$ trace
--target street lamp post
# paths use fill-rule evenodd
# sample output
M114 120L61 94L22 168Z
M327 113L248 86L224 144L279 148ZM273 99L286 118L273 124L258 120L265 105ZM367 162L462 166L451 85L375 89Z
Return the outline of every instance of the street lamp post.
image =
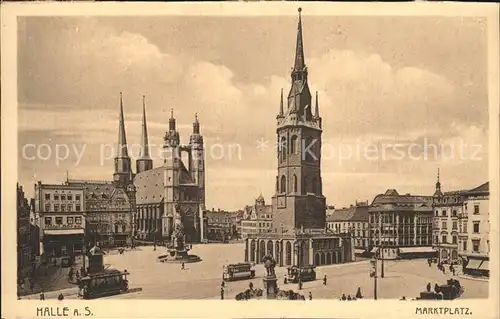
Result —
M380 251L381 267L381 278L384 278L384 246L382 243Z

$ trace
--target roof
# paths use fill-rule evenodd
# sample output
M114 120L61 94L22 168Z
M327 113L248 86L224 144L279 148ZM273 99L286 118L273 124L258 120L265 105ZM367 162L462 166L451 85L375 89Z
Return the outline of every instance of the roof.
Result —
M340 209L334 211L332 215L327 216L327 222L344 221L351 221L368 222L369 218L368 209L369 211L369 206L362 205L364 206L352 206L348 208L344 208Z
M413 206L417 207L424 206L431 206L432 202L432 196L411 195L411 194L400 195L395 189L388 189L384 194L380 194L376 196L372 202L371 206L387 205L402 206Z
M121 187L117 187L115 183L111 181L78 180L68 180L65 184L73 186L83 187L85 194L85 200L86 210L91 211L105 211L130 210L130 200L125 190Z
M482 193L489 193L489 182L487 182L483 184L473 189L472 189L468 192L469 194Z
M148 204L159 203L163 201L165 189L164 188L164 172L165 168L161 166L156 168L143 172L136 174L134 180L134 184L136 187L136 204Z

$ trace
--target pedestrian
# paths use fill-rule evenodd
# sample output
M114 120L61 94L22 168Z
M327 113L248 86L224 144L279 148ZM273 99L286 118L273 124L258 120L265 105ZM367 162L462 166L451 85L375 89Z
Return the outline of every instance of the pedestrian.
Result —
M181 265L181 270L185 270L185 265L183 261Z
M352 299L350 295L348 295L347 298L348 301L351 301Z
M439 287L437 283L436 283L434 287L434 292L437 293L439 292Z
M301 290L302 290L303 284L302 285L302 281L303 280L299 279L298 284L298 289Z
M347 299L345 295L346 294L342 294L341 300L345 301Z
M323 282L324 285L327 285L327 277L328 276L324 275Z
M358 287L356 295L356 298L361 299L363 298L360 287Z
M250 291L252 291L254 286L252 282L251 283L250 281L249 286Z
M224 279L221 283L221 287L224 288L225 286L225 284Z
M64 296L61 292L58 296L58 300L62 301L64 298Z
M43 290L42 291L40 294L40 299L41 301L45 300L45 298Z
M447 273L445 272L445 268L446 267L442 266L442 270L443 274Z
M426 287L427 288L427 292L430 292L431 290L431 283L429 282Z
M284 284L287 284L288 283L288 279L286 273L284 276Z
M221 300L224 300L224 287L221 287L220 293L221 295Z
M309 292L309 300L312 300L312 292Z

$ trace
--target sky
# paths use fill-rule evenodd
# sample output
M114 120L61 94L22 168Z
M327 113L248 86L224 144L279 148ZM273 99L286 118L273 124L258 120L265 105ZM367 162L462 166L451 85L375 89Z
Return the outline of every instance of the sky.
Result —
M18 19L18 142L19 180L29 196L33 196L33 184L40 180L46 183L62 183L67 177L82 179L111 180L113 171L111 148L117 141L119 95L123 92L126 132L131 154L137 156L141 135L142 95L145 95L149 136L155 167L161 164L159 154L172 108L184 144L188 144L195 112L200 122L206 150L206 202L208 208L240 209L262 194L269 203L274 192L277 161L274 145L276 140L276 120L282 87L286 95L290 87L290 71L293 66L298 17L294 16L241 17L207 16L159 17L26 17ZM323 147L322 170L323 191L328 204L343 207L360 200L372 201L376 195L394 187L401 193L432 195L439 167L443 191L472 188L488 180L488 132L487 39L486 20L472 17L310 16L303 12L303 23L305 59L309 72L309 85L312 92L318 91L320 115L323 119Z

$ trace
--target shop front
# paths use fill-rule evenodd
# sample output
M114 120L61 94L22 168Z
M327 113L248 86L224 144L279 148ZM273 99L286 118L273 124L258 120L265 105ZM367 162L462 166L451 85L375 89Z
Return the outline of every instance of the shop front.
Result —
M46 259L61 258L59 257L81 254L83 250L84 238L84 232L83 228L81 229L68 229L46 230L44 231L43 244L43 254Z

